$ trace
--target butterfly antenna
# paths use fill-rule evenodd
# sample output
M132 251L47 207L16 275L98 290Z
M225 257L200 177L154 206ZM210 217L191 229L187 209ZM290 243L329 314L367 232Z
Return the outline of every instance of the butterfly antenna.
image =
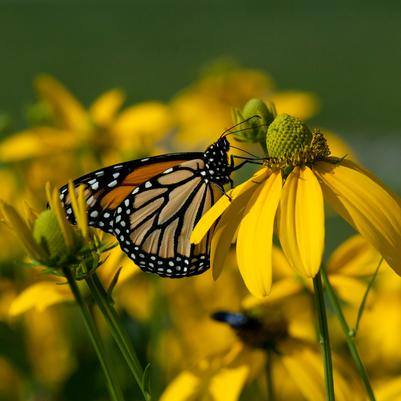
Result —
M244 123L249 121L254 118L262 118L258 115L254 115L238 123L227 129L221 134L220 138L221 138L228 135L236 132L240 132L241 130L231 132L232 129ZM248 129L250 128L244 128L246 129L241 129L243 130Z

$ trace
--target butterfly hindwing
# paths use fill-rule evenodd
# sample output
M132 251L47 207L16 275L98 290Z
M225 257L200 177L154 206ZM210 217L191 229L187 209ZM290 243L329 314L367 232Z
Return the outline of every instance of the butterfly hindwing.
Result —
M216 184L205 179L202 175L204 168L204 161L198 158L183 162L166 170L137 187L132 192L116 210L114 216L113 231L120 243L122 250L144 270L156 273L161 276L174 277L180 277L193 275L201 273L209 268L209 237L205 238L200 244L195 245L190 243L190 236L193 229L201 217L216 201L222 194L221 188Z

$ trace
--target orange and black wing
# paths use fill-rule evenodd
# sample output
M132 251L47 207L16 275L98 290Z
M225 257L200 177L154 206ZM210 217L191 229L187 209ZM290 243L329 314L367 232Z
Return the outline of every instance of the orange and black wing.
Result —
M163 276L176 278L200 274L209 268L209 256L210 232L199 245L190 244L190 236L195 226L204 213L211 207L222 194L222 190L220 185L205 178L205 162L199 156L190 160L181 162L154 176L134 189L115 210L112 225L114 234L117 238L123 251L143 270Z
M160 175L162 172L189 160L201 157L203 153L176 153L125 162L107 167L93 172L83 176L73 181L75 188L84 185L84 192L88 209L88 225L99 228L108 233L113 233L113 229L110 223L113 221L113 216L117 208L133 191L154 177ZM68 193L68 186L64 185L60 190L60 198L68 218L70 222L75 223L75 218L72 209Z

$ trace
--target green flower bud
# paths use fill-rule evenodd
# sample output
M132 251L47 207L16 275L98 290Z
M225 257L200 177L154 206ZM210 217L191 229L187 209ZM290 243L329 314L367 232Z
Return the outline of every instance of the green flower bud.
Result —
M242 111L238 110L234 110L235 123L239 124L244 121L239 127L241 131L236 133L235 136L238 141L247 142L264 142L266 135L268 125L274 120L275 114L274 106L272 104L271 111L261 99L253 98L246 103Z
M269 156L272 157L278 158L286 156L291 156L296 152L301 150L310 145L313 137L312 133L306 125L299 119L286 114L281 114L276 117L269 127L267 133L266 143Z
M65 255L68 250L66 246L62 231L58 223L56 216L52 210L46 210L38 216L35 222L33 230L33 236L36 241L46 252L50 258L58 257L63 254Z

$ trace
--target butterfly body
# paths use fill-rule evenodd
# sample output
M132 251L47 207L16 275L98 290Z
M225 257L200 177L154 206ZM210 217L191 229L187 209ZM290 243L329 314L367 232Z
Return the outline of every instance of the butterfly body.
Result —
M102 169L86 175L74 181L75 188L83 184L88 208L88 224L114 235L118 240L122 249L142 270L166 277L184 277L202 273L210 267L209 258L210 234L199 244L195 245L190 243L191 232L201 217L224 193L223 185L231 181L230 176L233 169L232 162L228 157L229 141L223 137L202 152L180 153L163 155L122 163ZM60 197L70 222L75 223L66 186L60 188Z

